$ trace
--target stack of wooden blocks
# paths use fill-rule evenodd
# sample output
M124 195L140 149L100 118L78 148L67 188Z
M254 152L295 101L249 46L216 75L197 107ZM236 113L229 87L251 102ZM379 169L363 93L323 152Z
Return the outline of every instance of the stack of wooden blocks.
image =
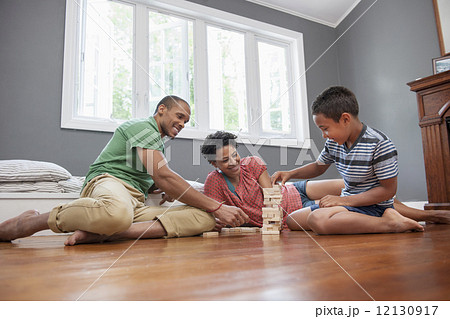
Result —
M264 203L265 207L262 208L263 226L261 232L264 235L273 235L280 234L282 218L283 214L282 215L281 201L282 197L281 192L281 188L278 184L273 188L263 188L264 199Z

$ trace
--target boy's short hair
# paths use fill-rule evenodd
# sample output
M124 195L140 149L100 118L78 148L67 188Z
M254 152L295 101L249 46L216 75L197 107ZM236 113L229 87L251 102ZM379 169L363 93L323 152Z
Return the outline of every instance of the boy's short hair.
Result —
M163 104L168 108L166 109L171 109L171 107L180 103L181 102L185 103L186 104L190 107L189 103L188 103L183 99L175 95L170 95L166 96L158 103L154 113L154 115L156 115L158 111L160 105Z
M353 92L346 88L341 86L335 86L327 89L320 94L315 100L312 105L312 115L322 114L328 118L332 119L338 123L343 113L348 113L356 117L358 116L359 112L359 108L357 100Z
M215 161L216 155L217 150L222 148L228 145L232 145L236 148L237 147L236 140L237 136L232 133L224 131L218 131L208 135L205 140L201 148L201 154L210 162Z

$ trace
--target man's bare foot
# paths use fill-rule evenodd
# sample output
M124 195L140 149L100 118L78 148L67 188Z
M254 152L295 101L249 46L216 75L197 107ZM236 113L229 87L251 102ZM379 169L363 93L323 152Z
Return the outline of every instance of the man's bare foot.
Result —
M391 208L387 208L382 216L382 218L386 221L389 228L389 232L393 232L397 233L411 231L424 231L424 227L417 222L409 218L405 217L400 214L395 210Z
M28 210L23 213L0 224L0 241L10 241L19 238L30 236L36 232L36 228L34 224L36 217L40 216L39 212L35 210Z
M428 210L424 211L430 216L425 220L428 222L436 223L441 224L450 224L450 211L448 210Z
M79 244L98 243L100 243L108 240L112 236L101 235L85 231L80 230L76 230L65 242L64 244L67 246L71 246Z

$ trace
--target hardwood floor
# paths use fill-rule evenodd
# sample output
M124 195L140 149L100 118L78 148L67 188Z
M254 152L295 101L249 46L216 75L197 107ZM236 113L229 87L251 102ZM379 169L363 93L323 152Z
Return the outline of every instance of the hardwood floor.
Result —
M63 247L66 236L53 236L31 237L8 243L0 243L0 300L337 300L450 300L450 225L439 225L427 224L425 233L324 236L301 232L285 232L278 236L263 236L259 234L222 234L216 238L192 237L188 238L145 240L137 241L130 249L131 241Z

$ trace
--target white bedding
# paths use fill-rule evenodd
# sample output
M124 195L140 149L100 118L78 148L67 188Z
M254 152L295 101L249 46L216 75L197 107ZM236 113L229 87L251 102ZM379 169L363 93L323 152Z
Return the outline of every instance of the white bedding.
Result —
M29 181L7 182L0 182L0 193L79 193L81 190L84 181L84 177L80 177L72 176L70 179L64 180L56 182L50 181Z
M77 177L73 176L64 168L54 163L38 161L22 160L0 160L0 193L27 193L31 192L44 193L80 193L84 181L84 177Z

